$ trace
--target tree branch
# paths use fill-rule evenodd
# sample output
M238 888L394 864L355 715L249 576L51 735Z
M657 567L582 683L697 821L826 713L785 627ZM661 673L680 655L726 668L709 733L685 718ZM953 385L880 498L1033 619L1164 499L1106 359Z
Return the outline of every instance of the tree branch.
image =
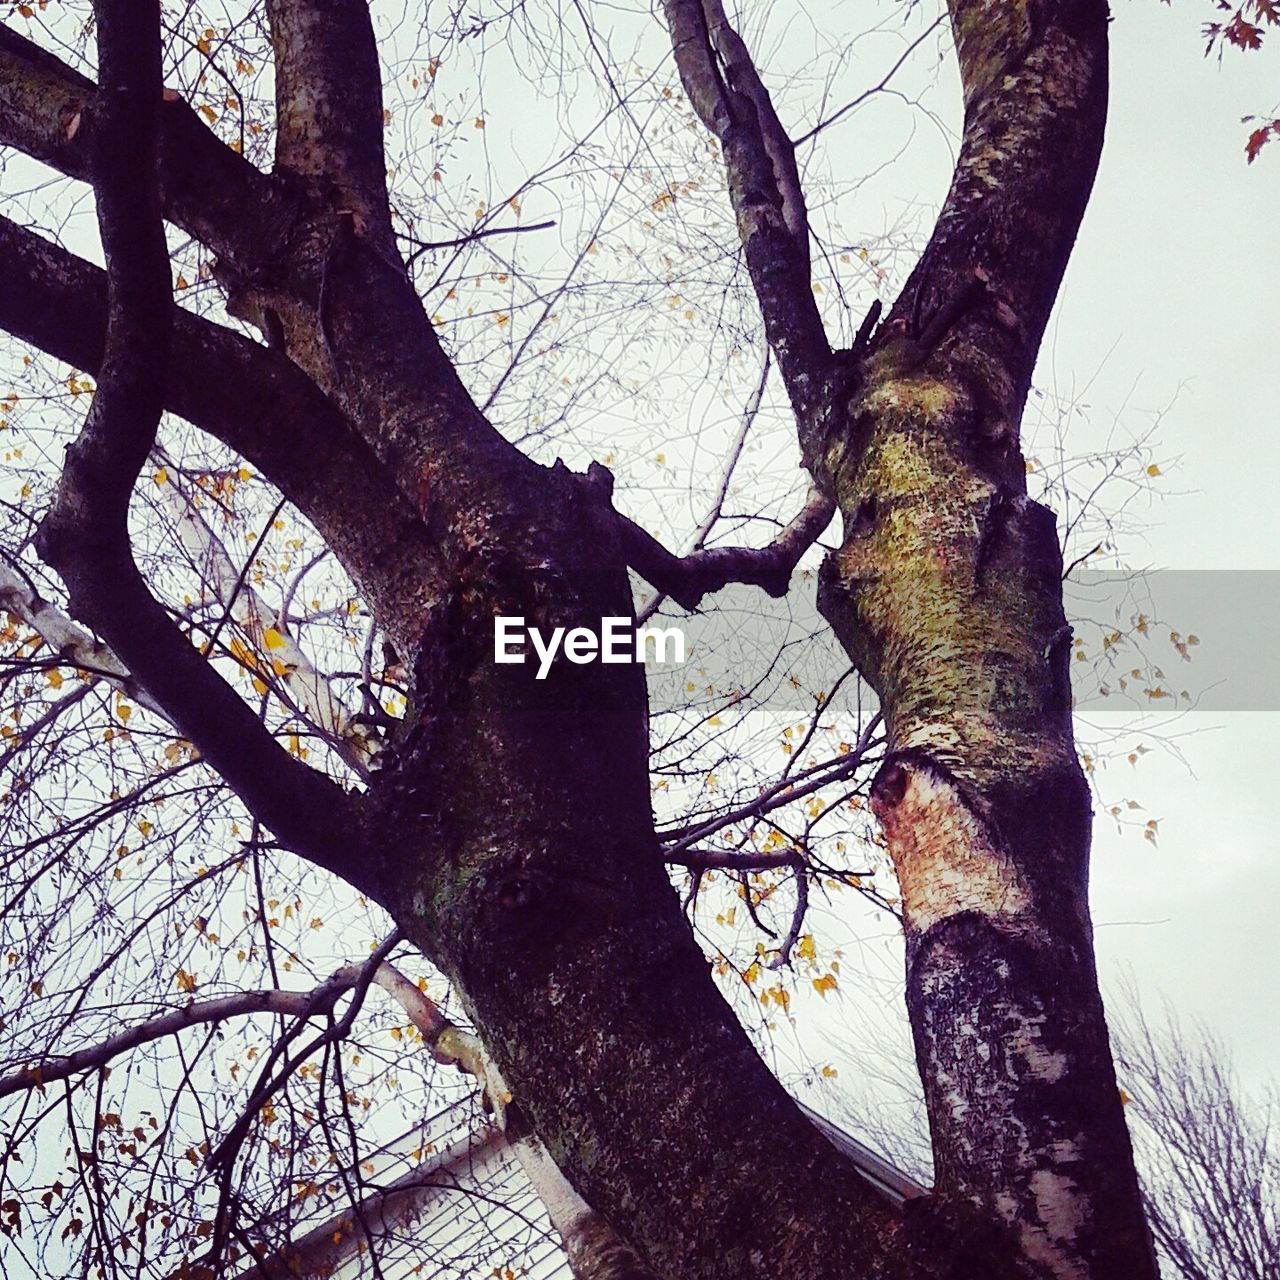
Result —
M0 1078L0 1098L96 1070L131 1050L195 1026L222 1022L229 1018L267 1013L305 1018L330 1011L341 995L355 985L362 971L361 965L348 965L338 971L320 987L310 991L291 991L268 989L239 992L233 995L193 1002L117 1034L100 1043L65 1056L54 1056Z
M487 471L525 461L481 416L441 346L402 265L390 224L385 190L379 65L366 5L343 0L321 7L280 0L271 9L276 24L281 174L265 175L218 140L183 102L168 98L161 107L160 180L164 216L216 251L235 312L284 321L289 357L332 392L382 458L392 463L403 493L412 503L424 463L449 475L461 464ZM0 28L0 145L12 145L74 178L90 179L89 134L101 107L99 91L90 81L6 26ZM319 193L287 177L289 172L329 177L332 185ZM338 247L336 229L351 224L345 252L325 254L318 246ZM326 282L329 306L325 325L320 325L319 296ZM237 384L232 378L223 384L223 396L233 395ZM422 607L400 613L419 618ZM400 636L405 653L415 646Z
M452 501L475 502L474 490L450 498L455 479L461 488L523 466L528 477L533 466L485 420L444 349L400 255L392 225L386 184L380 62L367 0L268 0L266 8L275 56L277 173L294 208L287 235L279 237L274 253L247 259L226 277L251 309L276 310L287 353L341 406L392 469L409 501L425 500L424 475L431 475L431 506L438 516ZM311 193L298 200L288 194L300 187Z
M221 142L186 103L167 95L161 106L158 146L160 188L165 217L221 254L235 255L254 245L273 195L273 180ZM0 144L16 148L72 178L92 182L91 145L101 107L98 86L8 26L0 26Z
M395 252L386 187L380 64L367 0L329 0L321 5L311 0L267 0L266 9L275 56L277 168L332 182L375 239Z
M948 0L966 107L964 137L946 198L927 247L871 345L873 350L893 343L893 335L907 335L917 343L911 358L925 363L941 347L952 376L962 371L970 384L981 388L984 451L1003 485L1016 493L1026 489L1018 442L1022 414L1040 344L1076 236L1098 163L1108 88L1104 56L1107 8L1100 0L1057 0L1034 17L988 20L978 0Z
M797 148L811 142L822 132L837 123L864 102L885 89L896 74L922 44L937 31L946 19L946 14L939 14L917 37L908 44L895 62L880 80L819 122L794 141Z
M102 93L92 141L92 165L100 231L108 266L108 314L105 346L97 391L78 440L68 448L58 491L37 535L37 550L68 586L72 610L97 630L184 735L284 843L332 870L351 872L360 865L347 854L355 833L351 801L337 785L284 751L243 701L193 648L150 592L134 564L128 533L128 507L133 484L153 444L162 409L173 310L156 163L161 98L159 0L137 0L125 6L101 2L96 6Z
M701 552L723 513L723 506L730 489L734 473L761 405L772 365L770 348L765 344L760 377L744 411L738 431L730 447L714 501L695 531L688 555ZM637 625L644 625L656 614L668 597L660 589L637 613Z
M258 1081L236 1122L226 1136L207 1156L206 1163L210 1169L220 1169L226 1186L236 1159L252 1124L260 1109L307 1060L327 1046L344 1040L348 1035L382 964L403 938L398 927L382 941L364 962L351 966L354 973L352 1000L339 1020L332 1020L332 1003L328 1008L329 1026L300 1049L285 1057L289 1046L316 1010L309 1006L274 1044L263 1063ZM324 999L324 988L312 993L313 998ZM277 1069L276 1065L283 1057L284 1063ZM212 1252L216 1256L218 1247L216 1243Z
M255 466L316 526L402 652L413 652L424 601L435 592L436 549L417 515L377 457L325 395L285 357L219 325L180 310L174 316L170 363L163 376L166 407L221 441ZM98 375L102 362L107 306L107 280L104 271L0 216L0 327L75 367Z
M386 943L371 960L345 965L312 991L256 990L187 1004L70 1055L49 1058L0 1078L0 1098L43 1087L104 1066L129 1051L195 1026L221 1023L229 1018L264 1013L291 1016L301 1021L331 1015L339 999L359 986L375 985L387 991L422 1035L425 1048L439 1063L453 1065L475 1077L483 1087L496 1120L495 1130L510 1147L542 1201L569 1254L574 1275L589 1280L651 1280L651 1274L605 1222L577 1195L535 1137L507 1130L507 1111L512 1099L478 1038L455 1025L420 988L384 959ZM363 1235L351 1226L335 1235L332 1228L312 1233L291 1245L287 1255L294 1269L281 1268L281 1274L297 1274L314 1252L334 1262L334 1247L348 1234L341 1257L359 1249ZM403 1190L398 1182L368 1198L369 1220L380 1220L383 1201ZM245 1112L250 1117L269 1093L264 1083ZM297 1054L274 1079L291 1074L302 1054ZM346 1017L337 1027L350 1030Z
M163 709L133 677L126 667L112 651L78 626L71 618L41 597L32 584L8 564L0 563L0 606L13 613L36 631L53 654L81 670L104 679L162 718L166 718Z
M461 247L484 239L502 235L518 234L548 229L556 226L555 220L545 220L537 223L500 227L491 227L454 238L438 241L424 241L403 232L397 233L397 239L406 241L415 247L405 266L411 267L413 263L422 253L440 249Z
M351 766L366 777L381 745L378 739L359 724L336 696L281 617L273 616L244 575L236 570L225 547L210 528L188 493L182 492L172 480L165 485L181 541L199 568L202 583L209 584L236 624L253 640L266 664L261 674L284 688L292 704L319 734L331 742Z
M681 83L701 120L722 144L729 189L748 266L767 333L806 439L821 405L831 351L811 287L807 216L792 143L781 123L744 43L728 21L720 0L662 0Z
M878 712L867 723L849 752L816 764L792 777L777 780L752 801L699 822L665 830L660 833L661 843L672 846L663 852L664 861L678 865L706 865L704 857L691 852L688 862L682 855L697 844L730 825L745 820L752 820L804 798L853 773L866 762L868 752L878 741L875 736L883 722Z
M827 528L835 512L835 501L812 486L803 508L770 545L760 548L716 547L699 550L682 557L673 554L643 528L619 512L615 514L622 537L623 551L628 564L651 584L687 609L695 609L704 597L732 583L759 586L773 597L785 596L796 564Z

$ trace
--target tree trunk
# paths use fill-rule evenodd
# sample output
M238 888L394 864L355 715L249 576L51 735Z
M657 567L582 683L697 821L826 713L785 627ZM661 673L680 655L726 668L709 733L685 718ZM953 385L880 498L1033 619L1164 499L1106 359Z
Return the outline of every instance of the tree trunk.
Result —
M818 455L844 515L845 541L822 566L820 608L882 701L890 747L871 794L901 886L907 946L907 999L931 1125L940 1202L971 1205L1014 1232L1023 1255L1054 1277L1129 1280L1155 1274L1097 986L1087 899L1091 804L1072 737L1069 629L1062 608L1062 562L1053 513L1028 499L1018 431L1037 349L1091 186L1101 144L1106 95L1105 6L1092 0L993 7L958 1L952 6L967 106L964 145L934 237L865 361L860 380L822 426Z
M539 682L532 666L498 666L491 661L494 613L523 616L546 629L631 614L630 589L616 540L600 522L601 504L581 478L558 469L531 473L526 511L500 531L471 529L483 544L447 629L449 682L430 689L430 747L388 787L380 830L398 832L387 858L382 900L408 933L457 983L482 1036L539 1136L578 1189L664 1277L888 1275L898 1226L895 1215L791 1104L718 992L664 868L650 813L644 677L640 667L558 664ZM425 823L411 812L416 793L448 799Z

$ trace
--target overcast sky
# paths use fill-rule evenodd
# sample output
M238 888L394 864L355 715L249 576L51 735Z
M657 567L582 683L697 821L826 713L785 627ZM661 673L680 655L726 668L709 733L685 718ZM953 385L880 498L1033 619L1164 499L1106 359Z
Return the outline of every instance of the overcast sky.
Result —
M1244 164L1242 115L1275 110L1280 68L1273 50L1206 63L1195 30L1210 6L1179 0L1174 13L1146 0L1120 0L1115 6L1112 112L1101 173L1042 362L1059 377L1093 378L1091 401L1138 415L1168 407L1156 434L1167 496L1146 512L1146 539L1129 548L1132 563L1174 569L1280 569L1276 491L1280 470L1275 343L1280 279L1272 235L1280 199L1280 158L1265 151L1251 167ZM1280 713L1192 714L1178 726L1185 765L1158 751L1144 757L1127 789L1161 821L1156 846L1100 818L1096 826L1093 899L1104 982L1128 964L1144 992L1160 992L1225 1035L1250 1080L1272 1077L1280 1046L1280 934L1274 920L1280 897L1280 852L1273 772L1280 755ZM1273 636L1252 660L1272 673L1280 660ZM1242 624L1248 620L1249 600L1240 601ZM1189 619L1188 630L1214 621Z

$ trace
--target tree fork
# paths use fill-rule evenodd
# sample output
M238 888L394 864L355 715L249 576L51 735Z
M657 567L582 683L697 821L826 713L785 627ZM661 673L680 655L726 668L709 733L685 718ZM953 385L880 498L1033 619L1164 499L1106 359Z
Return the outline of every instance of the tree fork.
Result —
M1097 988L1087 901L1091 801L1073 746L1061 559L1053 514L1027 498L1018 428L1038 345L1088 197L1101 144L1106 101L1106 9L1092 0L993 7L957 0L950 4L966 97L966 132L953 183L930 244L884 325L869 340L859 379L830 406L820 458L845 520L844 544L823 563L819 607L881 699L890 750L871 793L900 882L907 947L907 1000L930 1119L937 1177L935 1213L977 1207L992 1225L993 1241L1012 1234L1028 1274L1083 1280L1135 1280L1156 1275Z

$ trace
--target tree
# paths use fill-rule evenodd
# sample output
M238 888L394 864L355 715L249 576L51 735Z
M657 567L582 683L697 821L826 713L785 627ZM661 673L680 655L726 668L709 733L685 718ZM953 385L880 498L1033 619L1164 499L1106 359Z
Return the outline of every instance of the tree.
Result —
M1270 0L1247 0L1234 9L1230 4L1219 3L1214 6L1218 20L1203 24L1206 57L1217 52L1220 61L1228 45L1246 53L1259 50L1269 29L1280 24L1280 12ZM1280 119L1269 119L1265 116L1246 116L1243 123L1251 127L1245 145L1247 162L1252 164L1262 149L1273 137L1280 136ZM1230 16L1223 20L1224 13Z
M1280 1168L1273 1138L1274 1088L1251 1095L1241 1088L1227 1046L1200 1027L1189 1027L1166 1005L1159 1020L1152 1018L1136 988L1128 980L1108 1000L1119 1079L1133 1134L1144 1202L1163 1272L1189 1280L1231 1276L1233 1280L1261 1280L1275 1272L1280 1246L1275 1209ZM843 1103L847 1116L900 1169L924 1186L932 1181L929 1137L911 1057L887 1035L862 1034L857 1042L841 1046L861 1087Z
M0 29L0 139L65 175L92 183L106 273L13 221L0 222L0 324L20 339L97 378L91 406L28 545L57 576L79 631L17 566L5 578L7 607L64 663L104 680L172 726L177 759L216 772L251 817L253 851L273 841L384 908L401 936L445 974L526 1120L582 1198L661 1276L1147 1276L1156 1273L1097 986L1086 897L1091 802L1072 737L1062 556L1053 513L1029 497L1019 433L1035 357L1091 189L1105 122L1107 11L1099 0L949 6L966 121L950 189L926 248L890 306L831 320L814 295L813 231L794 138L721 0L663 0L662 17L698 138L721 163L739 244L704 242L704 253L741 258L789 405L809 492L800 515L763 547L700 546L678 557L617 509L609 467L543 466L488 418L502 383L482 402L423 304L409 259L442 246L418 236L389 197L380 55L368 7L357 0L272 0L196 40L200 92L266 19L275 81L271 171L247 158L264 130L233 82L225 100L241 120L228 146L166 82L156 5L95 4L96 84L10 26ZM885 1205L797 1111L720 993L671 887L651 806L646 682L635 665L553 663L549 675L493 661L495 616L566 629L634 615L629 570L687 610L737 582L777 595L838 510L844 532L820 569L820 613L878 700L886 736L869 797L898 880L908 959L907 1000L932 1134L934 1193L900 1212ZM374 635L407 685L403 710L371 699L356 717L325 703L323 684L245 594L237 623L261 636L260 652L220 648L223 626L163 600L170 581L129 511L145 471L156 484L214 474L156 444L166 410L244 459L316 530L374 620L356 688L372 689ZM231 315L257 328L263 339L175 305L165 224L198 245ZM814 868L792 850L729 856L698 844L720 821L691 827L671 858L694 872L784 870L801 909ZM545 47L529 6L454 26L458 40L527 27L529 48ZM39 816L53 845L63 824L30 781L9 791L9 815ZM590 25L584 47L629 112L606 28ZM843 764L807 781L840 782L872 757L873 726ZM260 713L224 675L227 658L247 668L266 704ZM643 129L633 159L590 158L647 176ZM44 888L30 839L23 876L33 902ZM234 1205L225 1196L212 1237L216 1265ZM297 722L313 725L315 765L304 759ZM785 776L772 798L795 802L800 779ZM330 990L294 1013L334 1009ZM658 209L690 192L667 187Z
M1118 1024L1117 1060L1135 1118L1135 1141L1143 1168L1144 1198L1156 1243L1170 1273L1191 1280L1220 1275L1250 1280L1273 1274L1280 1261L1280 1226L1276 1209L1280 1170L1272 1129L1275 1100L1272 1091L1255 1100L1241 1093L1227 1050L1220 1042L1198 1029L1189 1031L1166 1009L1165 1026L1153 1026L1132 990Z

